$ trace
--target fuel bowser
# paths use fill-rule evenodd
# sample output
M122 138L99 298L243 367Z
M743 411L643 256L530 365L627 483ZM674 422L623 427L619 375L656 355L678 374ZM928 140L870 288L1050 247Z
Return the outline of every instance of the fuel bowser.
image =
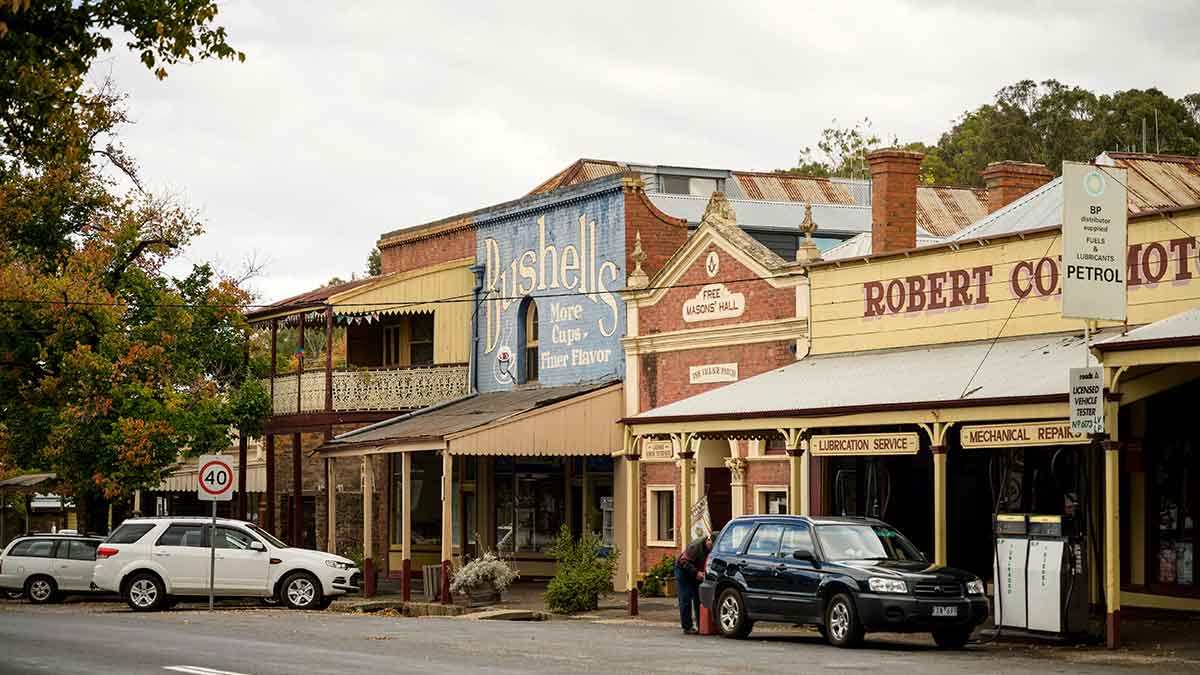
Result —
M995 518L994 603L995 622L998 627L1063 636L1079 636L1086 634L1088 617L1087 583L1084 538L1073 531L1072 519L1054 515L998 514Z

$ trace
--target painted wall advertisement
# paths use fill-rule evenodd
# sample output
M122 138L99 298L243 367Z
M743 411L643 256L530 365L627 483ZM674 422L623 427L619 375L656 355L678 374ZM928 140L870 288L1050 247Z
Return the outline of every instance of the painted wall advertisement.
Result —
M1122 168L1063 162L1063 181L1064 195L1062 221L1063 225L1062 279L1062 315L1069 318L1125 321L1126 311L1127 172Z
M525 316L536 304L537 320L537 382L545 387L617 379L623 370L623 353L619 343L624 323L624 304L615 292L624 287L624 213L620 192L602 194L482 225L478 231L477 259L483 267L483 296L477 316L479 331L478 358L480 391L506 390L525 382L525 361L530 338L525 329Z

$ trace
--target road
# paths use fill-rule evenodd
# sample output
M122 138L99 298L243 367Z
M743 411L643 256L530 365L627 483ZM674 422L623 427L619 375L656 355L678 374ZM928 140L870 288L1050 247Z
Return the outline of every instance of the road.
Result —
M152 673L239 674L364 672L427 673L643 672L768 673L790 672L935 673L1135 672L1130 668L1106 663L1071 663L993 649L971 649L950 654L912 641L872 641L860 650L839 650L821 643L815 634L795 631L767 632L744 642L686 636L666 626L622 621L558 620L534 623L483 621L459 618L412 618L252 608L220 610L210 613L197 606L159 614L135 614L114 603L71 604L43 607L4 602L0 607L0 673Z

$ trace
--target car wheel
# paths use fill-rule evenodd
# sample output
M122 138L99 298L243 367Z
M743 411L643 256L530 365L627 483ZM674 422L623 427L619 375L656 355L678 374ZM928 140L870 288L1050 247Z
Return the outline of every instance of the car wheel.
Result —
M154 611L162 609L167 601L163 584L157 576L147 573L140 573L135 575L127 582L124 595L127 603L133 611L139 612Z
M718 629L724 637L740 639L747 637L752 629L752 624L748 618L743 597L736 588L727 588L718 596L717 609L717 619Z
M281 591L281 595L287 606L293 609L307 610L318 608L323 599L323 595L318 580L312 575L306 572L294 572L284 580Z
M29 578L26 582L24 591L24 595L34 604L46 604L58 601L58 591L56 583L52 578L46 576L38 575Z
M961 649L966 645L970 638L972 630L966 627L954 627L935 630L932 633L933 638L938 647L945 649Z
M846 593L838 593L831 598L826 608L825 619L826 636L830 644L839 647L853 647L861 642L864 630L857 615L856 607L850 595Z

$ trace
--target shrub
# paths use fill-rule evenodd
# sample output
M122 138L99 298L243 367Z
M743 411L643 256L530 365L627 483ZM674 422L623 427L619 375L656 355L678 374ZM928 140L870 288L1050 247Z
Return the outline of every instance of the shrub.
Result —
M544 597L547 607L553 611L567 613L593 610L597 608L600 596L612 590L612 579L619 554L615 546L606 556L598 537L590 533L585 533L578 539L573 538L568 527L564 524L550 552L557 562L557 572L548 585Z
M490 582L493 588L498 592L503 592L510 588L519 575L508 562L499 557L495 553L488 551L481 556L469 562L455 572L451 584L451 592L456 594L469 593L482 587Z
M675 557L665 554L662 559L647 571L643 578L640 590L641 595L648 597L664 597L666 593L667 582L674 576Z

